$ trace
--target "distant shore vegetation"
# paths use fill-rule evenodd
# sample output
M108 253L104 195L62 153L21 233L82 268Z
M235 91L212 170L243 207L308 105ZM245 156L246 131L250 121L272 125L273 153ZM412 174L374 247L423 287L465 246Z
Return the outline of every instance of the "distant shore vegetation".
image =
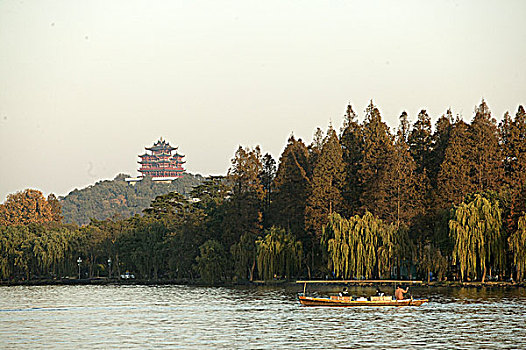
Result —
M376 279L403 278L448 281L524 280L526 269L526 113L521 105L513 115L507 112L498 124L483 99L477 107L469 124L448 110L432 125L430 115L423 109L412 124L404 111L400 116L398 128L392 132L382 118L379 110L371 101L361 122L351 106L347 106L343 126L338 131L331 127L325 132L318 128L310 145L291 135L278 161L257 147L238 147L226 176L202 178L186 190L166 188L157 194L150 181L148 191L155 194L142 209L135 199L139 190L119 180L95 185L92 192L75 191L60 201L51 194L47 199L38 191L29 189L10 195L0 207L0 279L12 281L74 277L118 277L128 272L143 280L190 279L212 284L216 283L299 278Z

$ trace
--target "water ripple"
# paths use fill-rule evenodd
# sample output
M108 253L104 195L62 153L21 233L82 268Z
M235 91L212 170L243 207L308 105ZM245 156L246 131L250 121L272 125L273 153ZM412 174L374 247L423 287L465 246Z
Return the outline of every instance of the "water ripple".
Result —
M495 290L487 289L437 289L417 288L411 291L415 297L430 297L431 301L421 307L381 308L370 307L352 308L313 308L300 306L296 298L296 290L277 288L209 288L182 286L52 286L30 287L0 287L0 348L93 348L97 349L122 348L246 349L324 349L393 349L398 348L417 349L515 349L526 348L526 294L524 289ZM354 294L368 294L368 289L353 289Z

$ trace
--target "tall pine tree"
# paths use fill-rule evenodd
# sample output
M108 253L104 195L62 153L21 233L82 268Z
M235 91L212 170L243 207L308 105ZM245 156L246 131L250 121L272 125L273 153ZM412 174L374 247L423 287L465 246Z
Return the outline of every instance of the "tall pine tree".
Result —
M480 192L491 190L496 190L502 181L503 175L502 159L498 139L497 127L495 119L491 117L491 113L485 101L483 100L476 109L474 118L468 130L469 138L469 147L472 170L471 180L475 189Z
M331 127L327 133L320 155L313 171L311 191L307 201L305 216L307 229L314 233L317 237L321 237L322 226L326 225L328 214L334 211L339 211L342 209L343 199L341 192L345 178L344 171L344 165L342 155L342 150L336 133Z
M448 145L445 150L444 159L440 167L437 179L437 207L442 208L448 208L452 205L461 203L466 195L474 191L472 182L470 181L471 171L471 166L468 148L469 143L468 134L468 125L460 119L455 121L452 127Z
M278 226L285 229L298 237L304 236L305 227L305 218L304 218L306 202L310 189L308 153L307 146L300 140L296 140L292 135L280 158L278 168L274 182L275 191L271 205L272 220L272 225Z
M361 192L361 188L359 178L359 171L361 167L364 147L362 126L358 123L356 114L353 110L351 105L348 105L341 134L341 140L342 154L345 166L345 181L342 193L344 200L344 213L348 216L355 215L359 210L361 206L360 202Z
M511 117L507 111L499 127L499 134L503 152L505 177L505 181L511 188L519 189L526 185L526 113L522 105L520 105L513 121Z
M419 174L423 174L426 169L429 173L430 164L429 163L431 158L430 156L432 148L432 133L431 120L426 110L421 110L416 121L413 126L408 138L408 143L410 147L410 151L416 163L416 170Z
M386 201L387 195L384 184L390 170L390 160L393 150L393 138L389 131L388 127L382 120L380 112L371 100L365 111L366 115L363 125L363 147L360 168L358 172L361 190L360 202L362 212L368 211L384 220L387 215Z

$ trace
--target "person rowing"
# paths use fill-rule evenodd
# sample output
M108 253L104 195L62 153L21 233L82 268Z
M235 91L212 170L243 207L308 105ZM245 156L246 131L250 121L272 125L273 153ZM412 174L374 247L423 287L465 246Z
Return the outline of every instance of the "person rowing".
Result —
M407 293L409 288L408 287L404 290L405 289L402 289L400 285L397 285L397 287L395 291L395 296L396 300L403 300L404 298L404 294Z

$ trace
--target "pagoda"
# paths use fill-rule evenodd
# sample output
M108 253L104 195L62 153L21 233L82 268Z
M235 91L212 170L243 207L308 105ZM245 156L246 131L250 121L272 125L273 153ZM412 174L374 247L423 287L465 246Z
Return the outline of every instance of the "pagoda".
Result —
M173 147L161 137L152 147L145 147L146 151L143 155L138 156L142 159L137 163L141 164L139 171L142 177L150 176L155 181L170 181L182 177L185 170L183 167L184 161L184 155L179 154L177 151L177 147Z

